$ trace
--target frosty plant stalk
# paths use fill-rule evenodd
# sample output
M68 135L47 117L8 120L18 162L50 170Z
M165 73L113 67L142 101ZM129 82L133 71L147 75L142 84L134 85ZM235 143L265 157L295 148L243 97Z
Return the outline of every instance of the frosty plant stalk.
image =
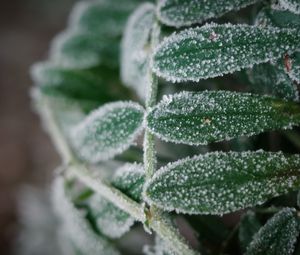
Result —
M200 0L161 0L156 3L133 0L87 0L76 4L70 17L67 28L53 40L48 61L33 66L32 75L35 85L32 93L36 108L63 161L61 173L57 174L52 186L54 210L61 224L57 232L65 238L61 243L63 254L122 254L119 240L129 232L145 231L155 236L153 245L145 245L142 252L147 255L231 254L292 254L298 245L299 225L296 199L290 199L300 186L300 156L295 148L287 145L289 138L298 139L297 128L300 124L299 83L300 57L300 21L298 0L282 0L277 3L261 1L230 0L226 1ZM235 212L243 215L231 230L223 223L221 215ZM232 13L247 7L255 17L240 12ZM143 226L144 230L133 228L136 223ZM289 200L289 208L283 201ZM297 146L299 141L291 141ZM268 215L261 217L263 211ZM243 24L236 23L243 19Z

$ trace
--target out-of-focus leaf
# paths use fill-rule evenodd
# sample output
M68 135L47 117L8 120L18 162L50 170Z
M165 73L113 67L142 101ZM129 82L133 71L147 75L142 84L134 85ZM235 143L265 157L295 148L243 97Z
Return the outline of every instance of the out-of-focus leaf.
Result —
M279 0L280 5L284 8L294 13L299 14L300 14L300 1L298 0Z
M153 4L149 3L145 3L135 10L135 11L130 17L125 30L122 43L121 56L121 76L123 81L128 87L133 88L142 99L144 99L146 93L147 85L150 81L150 77L148 73L149 65L149 54L150 48L149 43L151 32L155 17L154 14L155 8Z
M99 254L116 255L120 253L113 247L111 243L107 241L104 237L96 235L86 221L83 214L78 211L67 196L64 186L64 180L59 177L54 182L52 187L53 197L52 195L53 204L55 211L61 220L61 233L64 239L64 240L68 240L75 246L74 255L76 250L83 254Z
M239 236L240 245L244 253L246 250L246 249L253 239L253 236L258 232L261 227L261 225L254 212L253 211L249 211L243 215L241 219L240 224L238 236Z

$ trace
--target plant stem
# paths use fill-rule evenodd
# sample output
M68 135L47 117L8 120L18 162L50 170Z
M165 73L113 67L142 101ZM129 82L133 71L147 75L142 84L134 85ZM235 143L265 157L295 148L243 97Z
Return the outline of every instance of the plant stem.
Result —
M117 189L108 184L99 177L95 177L91 171L83 164L78 161L72 151L59 125L51 106L51 102L46 98L38 94L35 99L38 105L37 109L40 111L44 125L60 155L69 173L75 176L88 187L105 198L119 208L123 210L140 222L144 223L146 219L143 206L137 203ZM197 254L191 250L180 237L177 233L176 229L166 223L166 221L159 217L152 219L149 227L158 233L158 235L169 243L171 243L175 251L185 255L193 255Z

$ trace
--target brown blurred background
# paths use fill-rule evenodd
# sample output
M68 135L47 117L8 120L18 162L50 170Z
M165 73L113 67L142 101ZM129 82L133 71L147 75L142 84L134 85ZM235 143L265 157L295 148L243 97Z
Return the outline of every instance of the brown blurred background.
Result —
M32 84L29 74L29 68L35 62L46 58L50 40L55 34L64 28L67 17L74 0L0 0L0 7L0 255L6 255L13 254L14 241L18 233L19 226L17 212L17 203L18 193L23 184L28 183L43 187L48 183L51 176L52 169L59 163L59 159L46 135L41 128L38 118L32 110L29 93Z

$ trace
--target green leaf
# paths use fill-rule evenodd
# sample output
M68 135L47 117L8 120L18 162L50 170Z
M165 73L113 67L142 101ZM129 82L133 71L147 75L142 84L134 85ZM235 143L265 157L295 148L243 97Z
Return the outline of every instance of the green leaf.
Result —
M69 239L72 244L75 245L75 249L82 254L99 254L116 255L120 253L103 237L95 234L92 229L88 224L82 213L75 208L71 200L67 195L65 190L63 178L59 177L54 182L52 186L52 199L54 208L56 213L61 221L60 224L60 233L64 239ZM71 254L76 254L74 250Z
M127 213L117 207L112 203L106 200L97 194L89 200L89 205L92 211L92 214L95 219L97 227L99 228L100 232L108 237L113 238L119 238L123 235L130 230L131 227L134 223L134 219Z
M114 186L133 199L138 202L142 202L142 192L145 180L145 175L143 167L143 165L139 164L125 164L125 165L117 170L112 179L112 185Z
M132 102L116 102L107 104L91 113L87 118L72 129L70 137L72 143L79 156L83 159L94 163L103 160L111 158L127 149L134 141L143 129L144 109L139 105Z
M198 214L222 214L231 212L248 207L258 205L263 203L269 199L296 189L300 187L300 155L294 155L284 154L280 152L275 153L260 151L254 152L231 152L227 153L219 152L215 152L184 159L170 164L158 170L150 180L146 183L144 194L146 201L168 211L174 210L179 213Z
M253 3L258 2L258 0L221 0L217 1L213 0L162 0L158 2L158 17L161 21L163 23L167 25L176 27L187 26L197 23L201 23L206 20L218 17L232 10L238 10L249 5Z
M97 34L84 31L66 30L68 31L63 32L56 37L52 43L51 47L50 56L52 61L56 64L63 67L68 68L76 68L80 69L89 68L101 64L110 67L118 67L119 49L119 43L117 40Z
M299 101L299 93L297 87L285 72L280 68L274 65L268 63L264 63L266 64L255 65L252 69L248 71L249 80L251 81L253 90L256 92L263 94L267 94L275 96L283 99L290 100Z
M288 74L290 78L300 84L300 51L296 52L290 57L291 69L289 70L285 69L286 73Z
M241 93L225 91L206 91L202 92L182 92L177 94L164 97L162 101L149 112L147 116L147 128L154 134L163 140L178 143L182 143L194 145L206 144L210 142L225 140L244 135L254 135L268 130L285 129L292 128L293 125L299 125L300 121L300 105L296 103L284 101L270 97L253 95L246 93Z
M104 72L107 74L115 75L113 71L103 67L99 70L95 71L91 70L74 70L61 68L50 63L46 62L47 63L39 63L34 65L32 69L32 77L35 83L40 86L41 90L46 94L55 96L59 95L76 100L87 100L104 103L113 100L114 98L110 88L117 83L114 79L106 79Z
M279 0L280 5L284 8L294 13L299 14L300 14L300 1L298 0Z
M253 236L258 232L261 227L261 225L254 212L253 211L249 211L243 215L241 219L240 224L238 236L239 236L240 245L244 253L246 250L246 249L253 239Z
M188 29L172 35L166 38L155 50L152 61L152 70L159 76L173 82L194 81L220 76L247 68L251 67L255 64L263 63L276 60L285 54L293 51L300 47L300 34L298 30L290 29L281 29L270 27L266 28L246 25L233 25L229 24L225 25L210 24L202 27Z
M122 42L121 57L121 76L124 84L133 89L137 92L140 97L144 99L146 91L147 85L150 81L150 77L148 73L149 65L149 60L150 48L149 43L151 32L155 17L154 13L155 9L154 5L150 3L145 3L135 10L135 11L130 17L125 30Z
M263 26L272 26L282 28L287 28L300 29L300 16L296 14L286 10L267 8L265 8L261 10L257 16L255 23L256 25Z
M120 37L122 33L127 19L129 15L133 10L136 5L133 1L127 0L116 0L112 1L108 0L103 0L101 1L91 1L93 2L84 1L77 3L74 8L71 14L69 23L72 28L97 34L103 36L108 37L112 37L116 38Z
M250 244L247 250L246 255L279 255L283 254L285 255L289 255L293 253L299 230L295 215L295 209L285 208L271 218L259 231L254 237L254 240Z

